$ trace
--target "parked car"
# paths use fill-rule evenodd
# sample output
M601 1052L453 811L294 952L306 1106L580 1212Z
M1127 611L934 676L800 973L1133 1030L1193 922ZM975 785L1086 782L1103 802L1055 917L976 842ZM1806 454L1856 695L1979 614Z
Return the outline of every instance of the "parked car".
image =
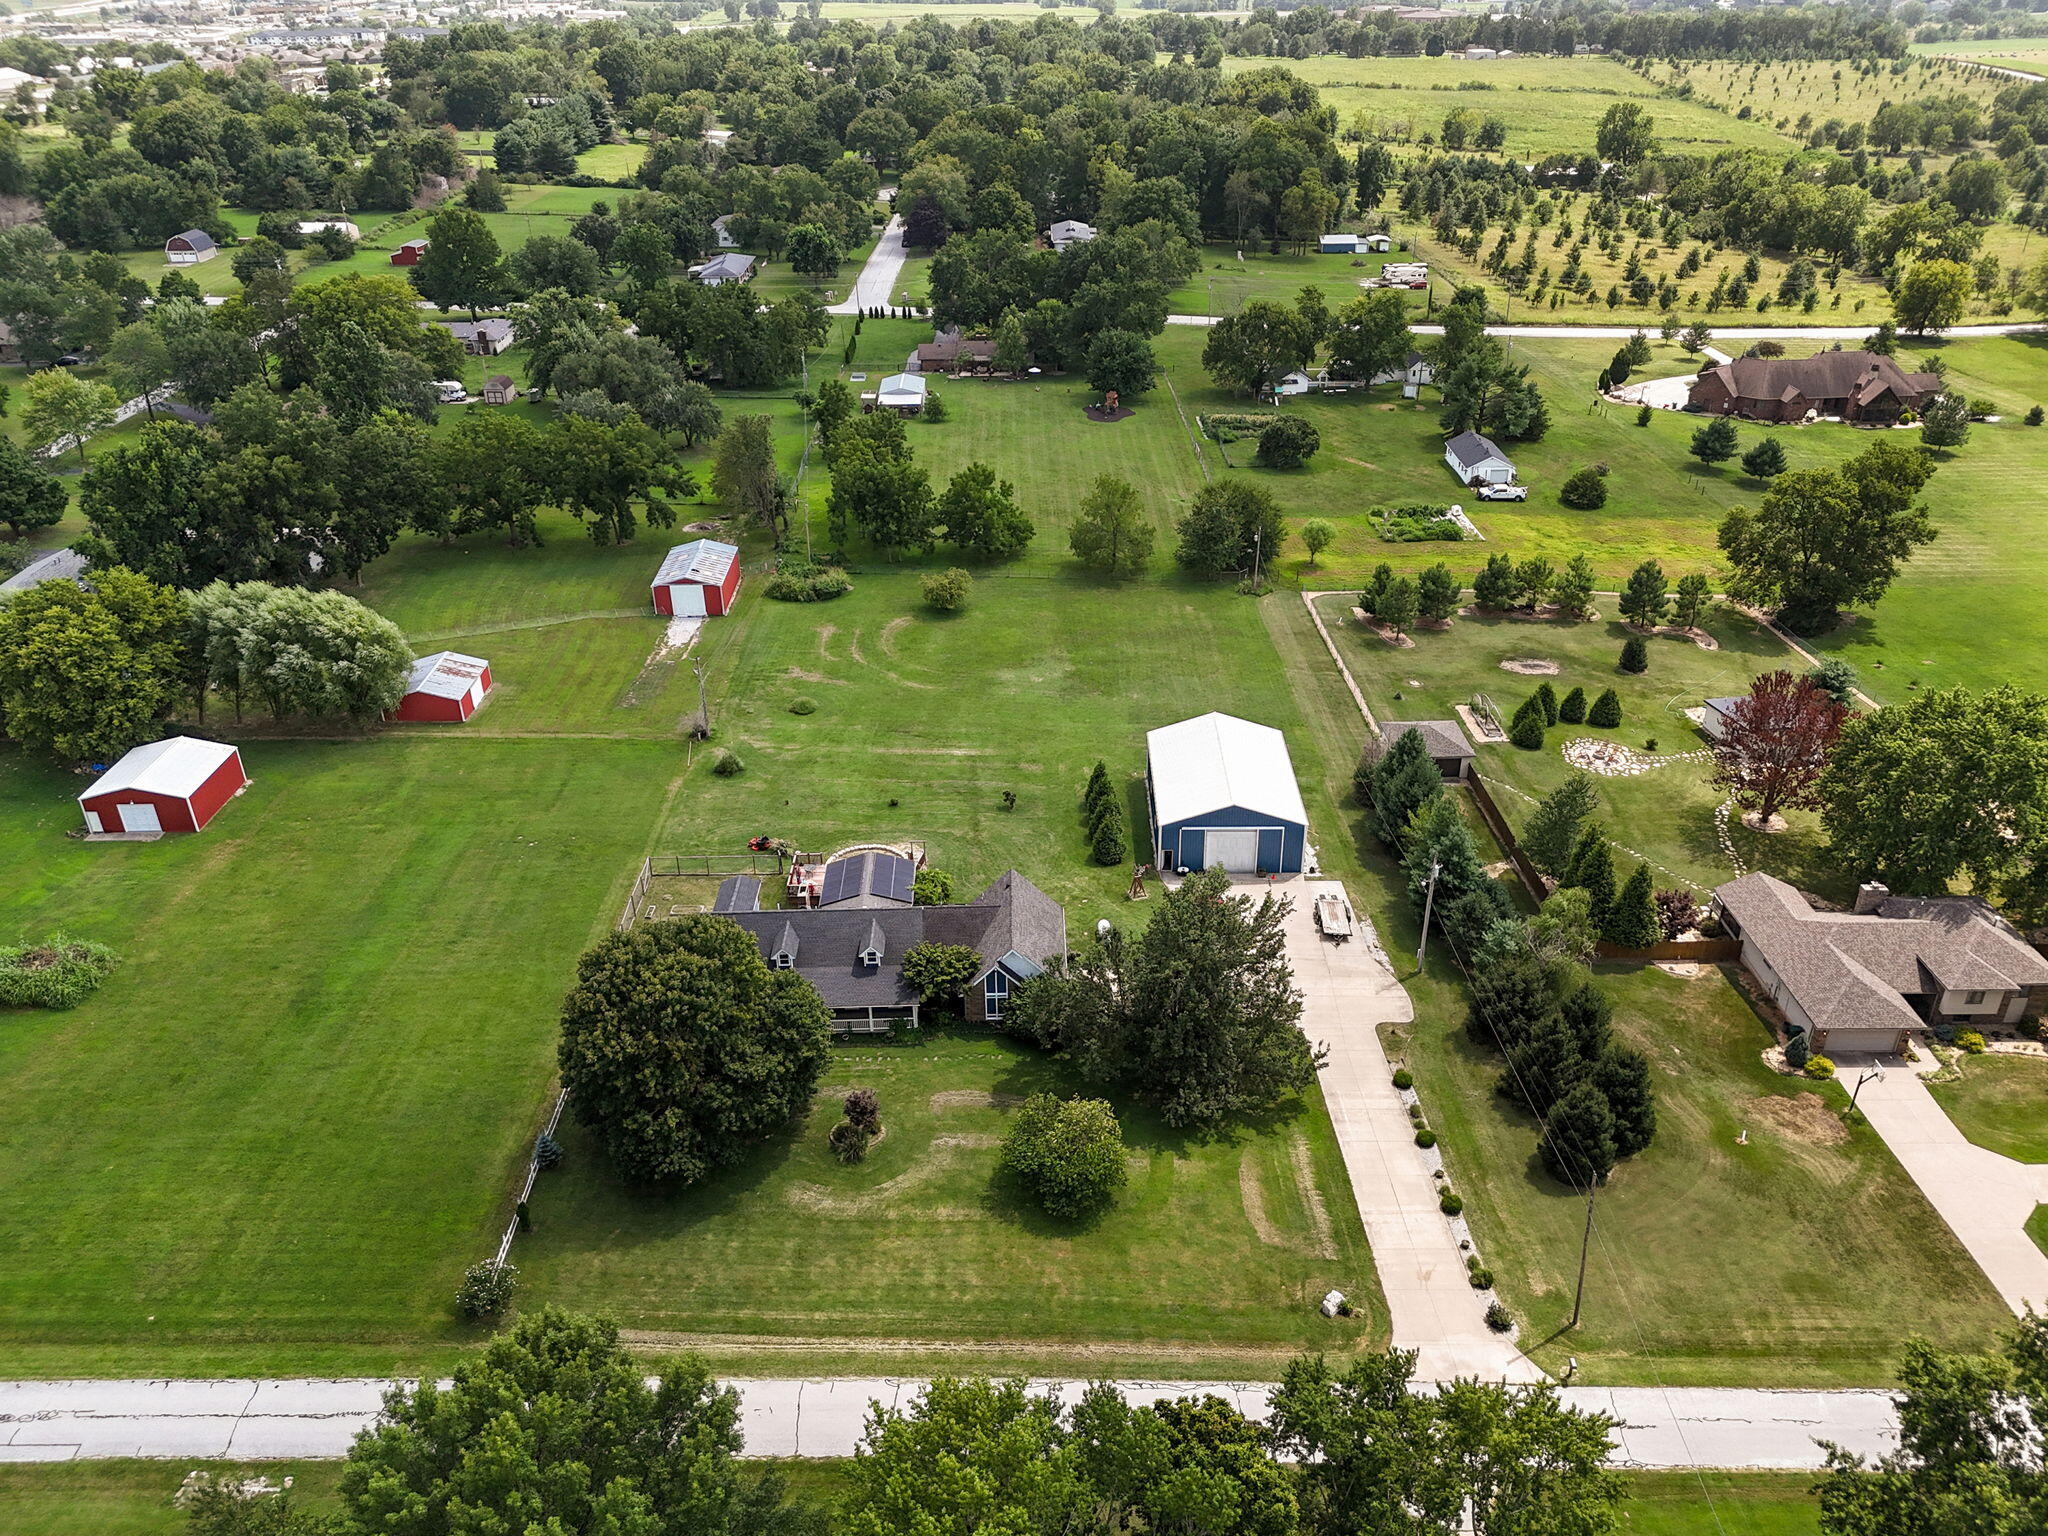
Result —
M85 360L82 356L74 353L68 353L59 357L56 361L57 366L69 368L83 365Z
M1477 499L1485 501L1525 501L1529 494L1529 487L1518 484L1488 484L1476 488L1473 493Z

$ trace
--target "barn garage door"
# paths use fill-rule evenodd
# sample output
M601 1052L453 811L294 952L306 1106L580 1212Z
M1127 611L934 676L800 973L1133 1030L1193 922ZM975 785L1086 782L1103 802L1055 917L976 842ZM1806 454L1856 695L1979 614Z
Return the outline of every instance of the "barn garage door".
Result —
M706 603L706 589L699 583L679 583L671 586L672 612L674 616L705 616L707 612Z
M162 831L156 806L144 803L122 804L119 809L124 829L129 832L151 832Z
M1212 828L1204 830L1203 864L1206 868L1221 864L1227 871L1249 873L1258 869L1259 834L1256 828Z

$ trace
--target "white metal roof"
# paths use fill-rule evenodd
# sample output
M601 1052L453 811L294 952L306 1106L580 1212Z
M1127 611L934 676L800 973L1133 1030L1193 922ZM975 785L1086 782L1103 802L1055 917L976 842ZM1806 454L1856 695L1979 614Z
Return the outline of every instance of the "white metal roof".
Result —
M446 650L416 659L409 674L405 692L409 694L422 693L441 698L461 699L469 692L488 665L485 660Z
M882 404L921 402L925 399L929 383L921 374L899 373L882 378L878 387L878 402ZM894 402L891 396L898 397Z
M116 791L134 790L188 799L221 764L237 754L234 746L179 735L132 749L77 798L82 801Z
M709 539L700 539L671 548L661 565L651 585L664 586L680 582L691 582L709 585L721 585L739 553L737 546Z
M1230 715L1214 712L1148 732L1147 743L1155 811L1162 826L1234 806L1306 826L1307 817L1282 732Z

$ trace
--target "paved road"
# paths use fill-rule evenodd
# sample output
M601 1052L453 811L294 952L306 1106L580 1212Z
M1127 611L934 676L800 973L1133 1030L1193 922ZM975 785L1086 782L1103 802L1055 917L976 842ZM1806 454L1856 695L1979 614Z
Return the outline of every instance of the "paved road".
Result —
M892 216L861 270L847 299L827 307L827 314L852 315L864 309L888 304L906 259L903 237L903 223L899 217Z
M375 1418L389 1382L372 1380L245 1380L0 1382L0 1463L132 1457L180 1460L338 1458ZM1897 1441L1896 1415L1889 1395L1879 1391L1779 1392L1726 1389L1582 1388L1563 1389L1571 1406L1608 1413L1622 1421L1614 1463L1624 1467L1806 1469L1821 1465L1817 1439L1829 1439L1866 1455L1880 1455ZM871 1401L906 1406L924 1384L916 1378L739 1381L747 1455L762 1457L845 1457L858 1445ZM1119 1387L1134 1401L1215 1392L1255 1418L1265 1413L1268 1387L1258 1383L1120 1382ZM1072 1399L1086 1383L1065 1379L1033 1384Z
M1314 900L1327 893L1349 900L1341 881L1301 879L1284 887L1294 899L1286 924L1289 959L1304 997L1303 1030L1329 1049L1321 1085L1391 1317L1392 1342L1419 1351L1418 1373L1429 1380L1473 1375L1488 1380L1539 1381L1545 1374L1507 1338L1488 1329L1483 1318L1488 1297L1471 1289L1457 1233L1439 1208L1439 1192L1400 1093L1391 1085L1391 1067L1378 1036L1379 1023L1411 1021L1413 1007L1360 914L1358 936L1342 944L1322 938L1313 919Z
M1866 1081L1858 1093L1857 1106L2015 1314L2048 1308L2048 1257L2023 1229L2038 1204L2048 1203L2048 1166L2021 1163L1968 1142L1910 1064L1895 1056L1875 1058L1886 1070L1883 1079ZM1847 1054L1837 1061L1843 1081L1853 1082L1874 1059ZM1934 1065L1930 1051L1924 1064Z
M1712 327L1715 340L1861 340L1874 333L1875 326ZM1486 327L1489 334L1505 337L1626 340L1648 326L1499 324ZM1955 326L1943 333L1940 339L1953 340L2048 332L2048 322L2031 321ZM1203 327L1215 325L1218 316L1173 314L1167 316L1167 324ZM1442 335L1442 325L1418 324L1409 327L1413 335Z

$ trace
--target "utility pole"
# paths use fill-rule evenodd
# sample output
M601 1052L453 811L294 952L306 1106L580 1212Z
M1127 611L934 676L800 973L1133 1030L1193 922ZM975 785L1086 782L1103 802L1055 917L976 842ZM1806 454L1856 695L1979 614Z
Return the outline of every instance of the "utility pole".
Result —
M1254 588L1258 585L1260 572L1262 551L1262 533L1256 530L1254 535L1255 545L1255 556L1253 578L1252 577Z
M700 703L696 733L700 740L708 740L711 735L711 726L705 680L704 664L701 657L692 656L692 667L697 681Z
M1598 1183L1596 1179L1589 1183L1585 1222L1578 1268L1573 1311L1567 1330L1576 1329L1580 1320L1587 1263L1594 1218L1594 1206Z
M1425 909L1420 943L1418 950L1418 970L1425 960L1435 885L1440 871L1440 858L1433 857L1426 889Z

